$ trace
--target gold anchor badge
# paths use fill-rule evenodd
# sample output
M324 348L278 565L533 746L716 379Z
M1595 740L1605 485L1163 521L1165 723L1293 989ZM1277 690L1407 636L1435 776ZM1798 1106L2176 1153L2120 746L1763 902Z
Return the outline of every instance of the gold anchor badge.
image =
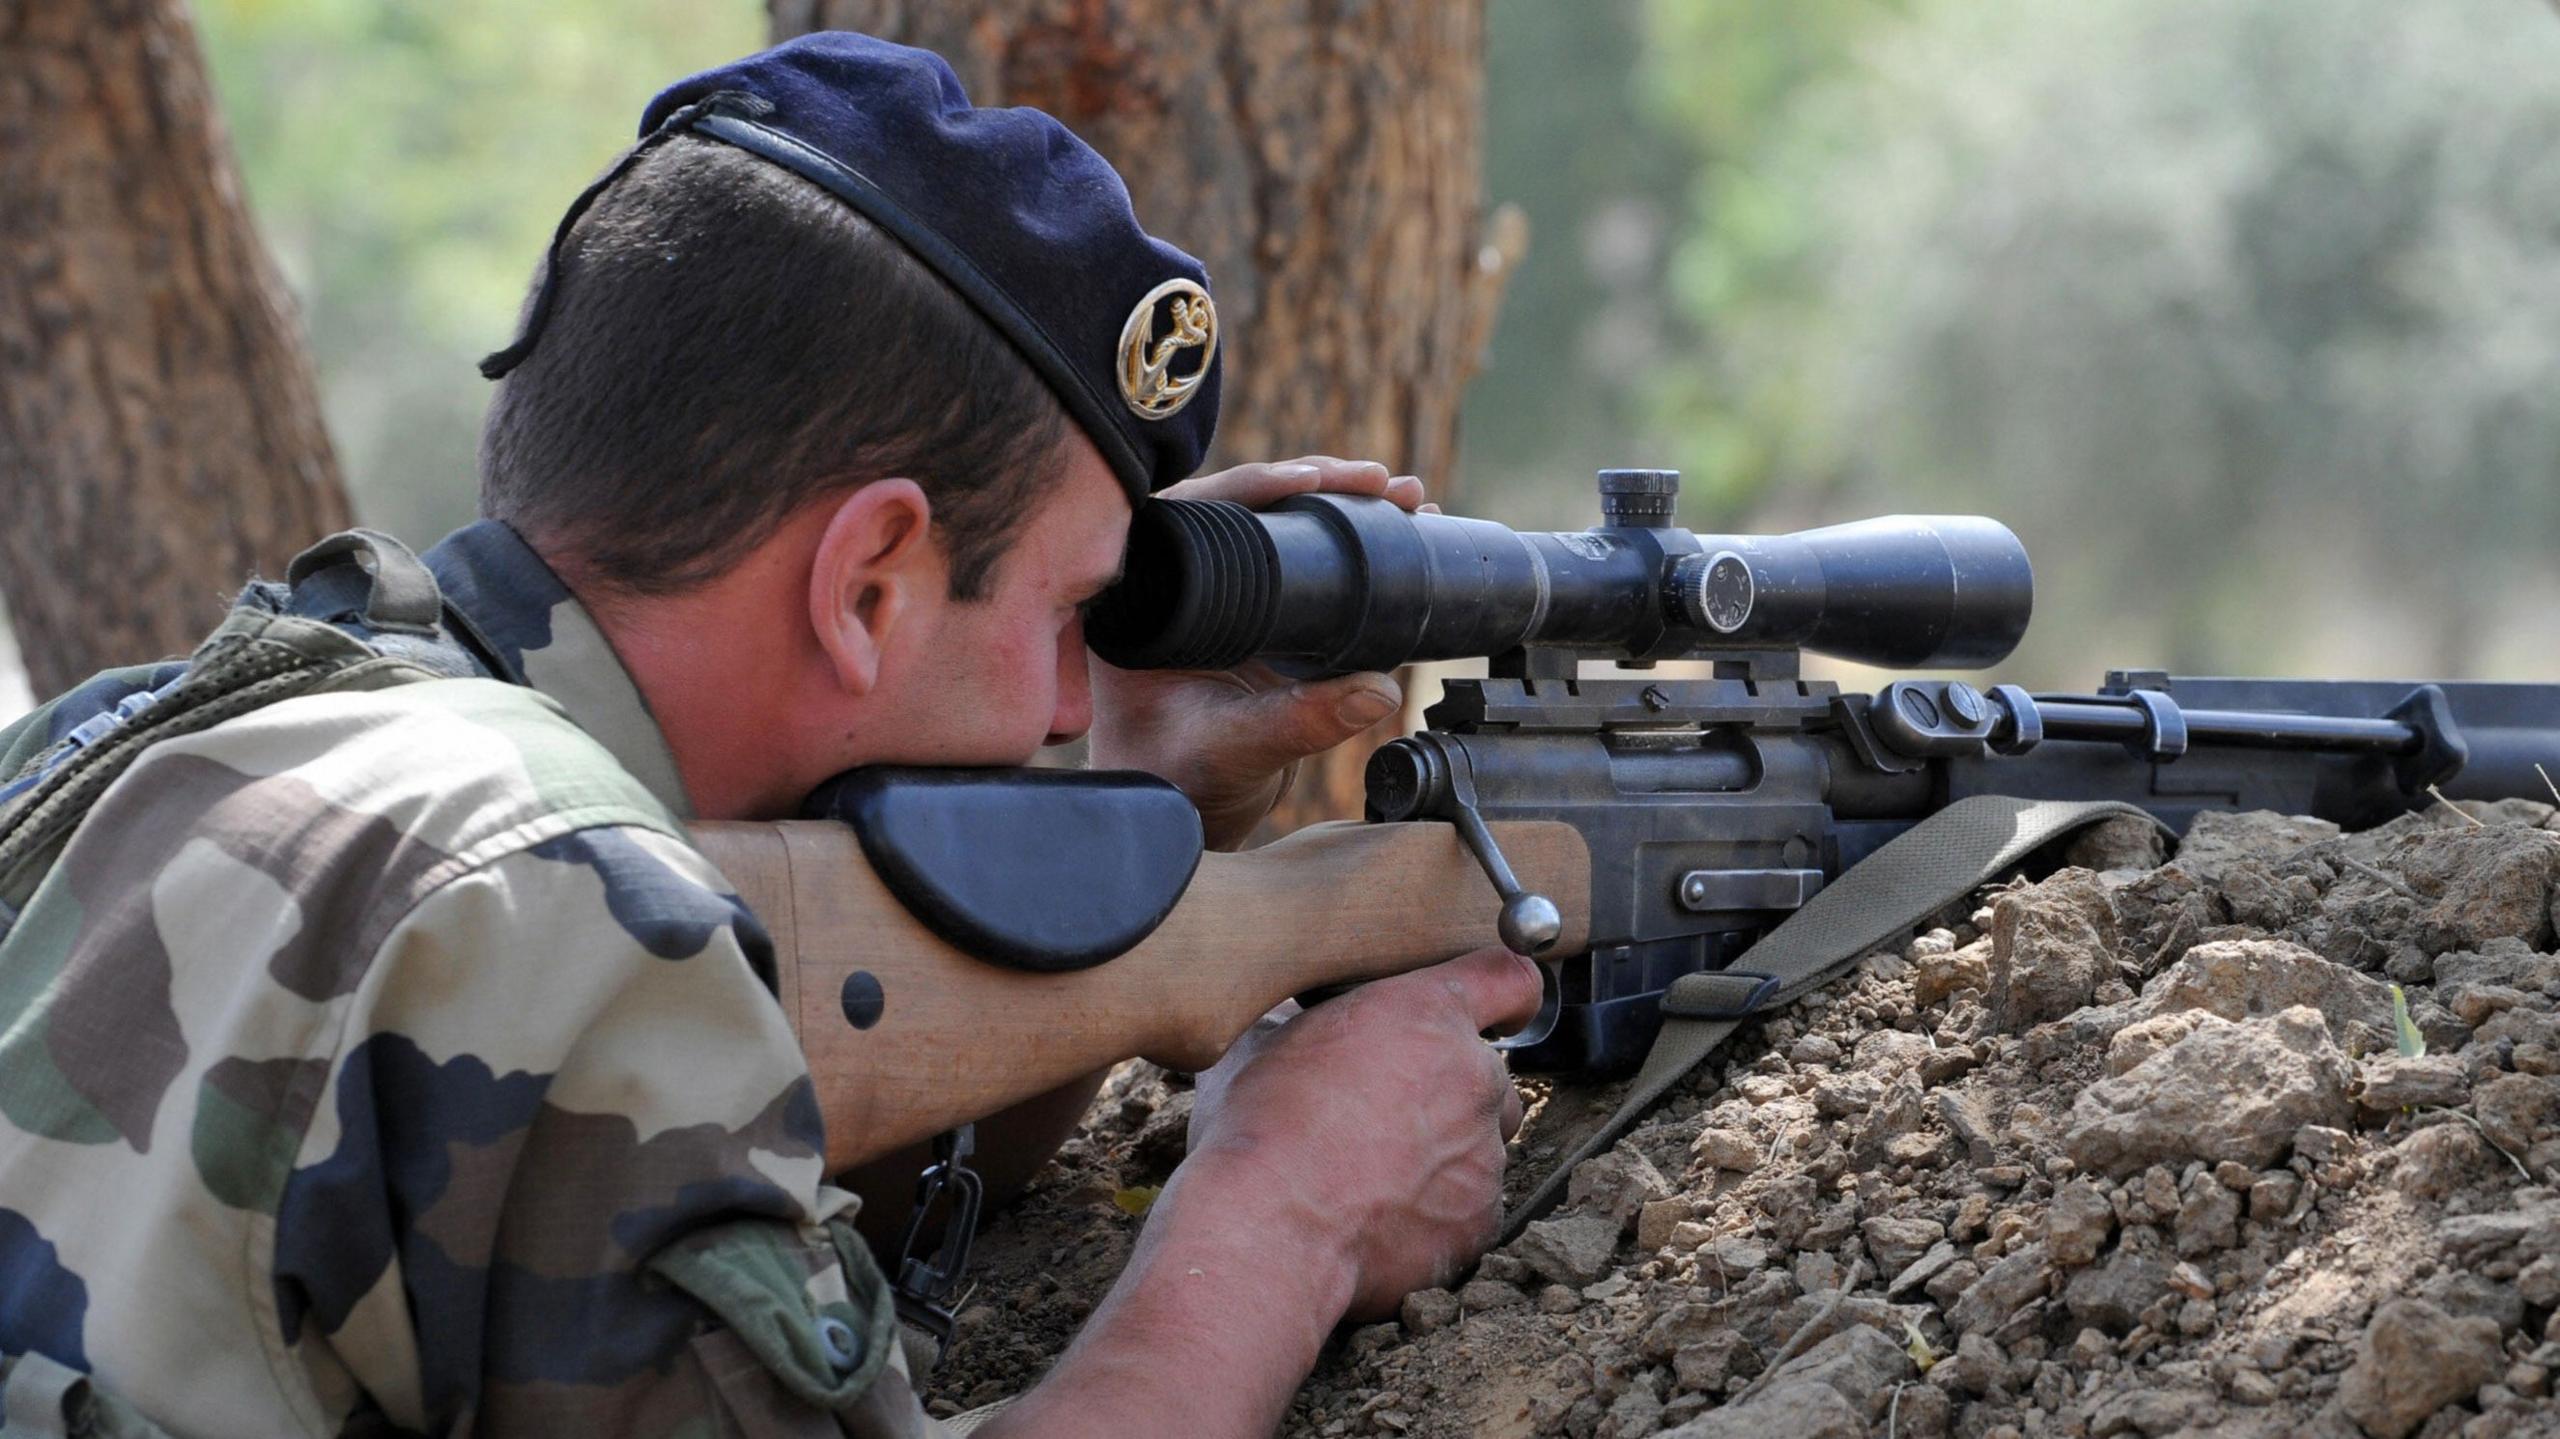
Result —
M1125 322L1119 345L1119 384L1126 403L1144 420L1162 420L1180 411L1194 396L1214 362L1218 338L1215 309L1206 291L1192 280L1176 278L1154 288L1134 308ZM1187 376L1171 373L1173 361L1183 350L1199 348L1199 364ZM1160 339L1155 336L1155 316L1158 303L1171 296L1171 331Z

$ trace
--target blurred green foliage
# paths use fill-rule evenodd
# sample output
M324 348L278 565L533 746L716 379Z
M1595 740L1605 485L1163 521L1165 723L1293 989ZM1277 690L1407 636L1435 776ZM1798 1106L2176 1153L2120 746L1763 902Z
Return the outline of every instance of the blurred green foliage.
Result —
M764 12L754 0L548 0L538 6L494 0L442 0L434 5L357 0L196 0L195 15L259 224L303 307L329 419L361 516L395 532L429 539L470 517L478 423L488 392L474 362L509 341L523 294L557 219L581 186L631 140L645 100L668 81L761 44Z
M1761 5L1659 0L1646 11L1654 113L1700 148L1694 207L1670 271L1675 302L1702 340L1656 374L1656 420L1673 456L1779 525L1892 509L1976 509L2008 519L2039 559L2039 623L2011 669L2039 683L2086 685L2105 661L2213 671L2550 676L2547 627L2560 530L2560 96L2560 19L2541 0L2084 0L2067 7L2012 0Z

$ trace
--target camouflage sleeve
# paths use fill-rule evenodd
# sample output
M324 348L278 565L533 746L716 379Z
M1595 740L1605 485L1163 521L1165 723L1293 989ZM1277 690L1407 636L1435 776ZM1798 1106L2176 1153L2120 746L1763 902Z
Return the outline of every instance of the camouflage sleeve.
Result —
M275 1210L273 1261L283 1337L303 1358L325 1412L364 1395L400 1430L516 1434L936 1434L905 1381L884 1284L850 1224L851 1197L824 1182L821 1124L803 1059L758 974L771 964L763 932L702 858L671 838L632 826L579 830L468 871L438 887L390 932L367 971L333 1062L307 1076L291 1061L226 1060L243 1089L317 1082L322 1090ZM258 1146L233 1143L220 1150L243 1163Z

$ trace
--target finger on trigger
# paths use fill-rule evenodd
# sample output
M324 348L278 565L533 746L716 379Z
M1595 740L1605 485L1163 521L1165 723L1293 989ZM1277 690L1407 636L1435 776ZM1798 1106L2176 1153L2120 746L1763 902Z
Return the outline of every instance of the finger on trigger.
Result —
M1457 982L1455 986L1476 1031L1516 1031L1536 1016L1543 998L1543 979L1534 961L1495 946L1448 961L1443 967Z

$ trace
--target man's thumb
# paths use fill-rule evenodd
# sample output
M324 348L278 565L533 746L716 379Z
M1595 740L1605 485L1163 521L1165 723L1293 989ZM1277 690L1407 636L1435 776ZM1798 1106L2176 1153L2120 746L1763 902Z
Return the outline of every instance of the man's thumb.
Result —
M1403 695L1394 680L1385 674L1365 673L1299 683L1258 696L1265 708L1254 728L1259 743L1269 748L1255 758L1273 769L1331 748L1399 714Z

